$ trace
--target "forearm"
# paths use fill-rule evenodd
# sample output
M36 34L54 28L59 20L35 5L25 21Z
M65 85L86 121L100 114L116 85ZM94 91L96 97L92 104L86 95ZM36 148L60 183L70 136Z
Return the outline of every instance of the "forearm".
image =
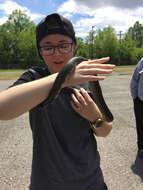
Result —
M13 87L5 91L0 93L0 120L8 120L16 117L28 111L40 103L47 98L53 84L57 75L57 73L38 80ZM108 58L104 58L99 60L86 61L79 64L77 66L74 73L66 80L62 86L62 88L68 86L72 86L90 81L104 80L104 76L96 76L96 74L111 74L113 69L115 66L114 65L110 65L98 64L96 63L102 63L106 62L110 59Z
M54 74L47 77L37 80L19 85L8 89L0 93L0 120L8 120L17 117L22 114L28 111L34 107L39 104L48 97L48 95L53 84L57 75L58 74Z
M100 126L102 127L97 128L93 128L93 130L96 136L102 137L106 137L110 132L112 129L112 122L109 122L111 123L104 121L106 122L102 122L104 123Z

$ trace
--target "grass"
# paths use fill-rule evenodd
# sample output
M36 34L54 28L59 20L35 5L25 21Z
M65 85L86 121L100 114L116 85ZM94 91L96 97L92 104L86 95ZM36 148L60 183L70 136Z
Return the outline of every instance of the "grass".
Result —
M132 68L135 68L137 66L135 65L126 65L122 66L115 66L120 69L121 68L130 68L128 69Z
M0 69L0 72L23 72L27 70L21 69Z
M0 70L0 80L14 80L20 76L20 75L26 71L27 70L20 70L14 69L8 70L10 69L6 70Z
M136 65L129 65L125 66L116 66L115 70L114 68L114 73L120 75L132 75L132 74L134 70Z

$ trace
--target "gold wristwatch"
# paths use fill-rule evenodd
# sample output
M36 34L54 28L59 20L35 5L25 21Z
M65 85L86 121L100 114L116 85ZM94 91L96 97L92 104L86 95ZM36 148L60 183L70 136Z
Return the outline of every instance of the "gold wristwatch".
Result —
M104 121L103 119L99 118L93 122L90 122L91 125L93 129L96 129L101 127Z

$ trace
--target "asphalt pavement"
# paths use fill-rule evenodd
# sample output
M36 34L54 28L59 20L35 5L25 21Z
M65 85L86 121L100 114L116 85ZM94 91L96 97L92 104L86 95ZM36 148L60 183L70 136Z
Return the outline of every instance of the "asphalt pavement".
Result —
M135 125L135 120L133 110L133 104L131 96L129 87L130 83L131 75L127 73L122 74L118 73L108 77L103 81L101 83L102 88L104 97L114 116L113 128L109 136L105 138L98 137L97 139L99 152L101 157L101 165L106 183L107 183L109 190L143 190L143 160L140 160L137 156L136 132ZM28 190L31 166L32 154L32 136L29 125L28 120L28 113L26 113L21 116L15 119L8 121L0 121L0 190ZM0 92L12 83L12 81L0 81Z

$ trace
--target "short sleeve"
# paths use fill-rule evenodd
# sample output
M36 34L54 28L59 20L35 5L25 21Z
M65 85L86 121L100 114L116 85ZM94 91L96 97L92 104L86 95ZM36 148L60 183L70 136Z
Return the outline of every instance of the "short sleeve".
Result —
M44 77L45 73L44 72L46 71L41 68L35 67L32 68L31 68L26 72L21 75L10 87L16 86L27 82L30 82L37 79Z

